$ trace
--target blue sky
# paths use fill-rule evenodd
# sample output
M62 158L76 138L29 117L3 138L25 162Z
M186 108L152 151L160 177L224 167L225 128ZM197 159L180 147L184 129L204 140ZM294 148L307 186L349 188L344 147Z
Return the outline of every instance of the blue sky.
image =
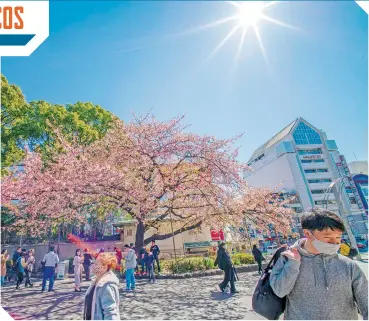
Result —
M140 114L152 110L156 117L165 121L177 115L186 114L185 120L194 132L225 138L244 133L240 141L240 160L247 161L255 149L297 117L301 116L327 133L328 138L336 140L340 150L349 161L355 160L353 153L361 160L367 160L368 151L368 17L353 1L309 2L283 2L264 10L269 16L297 27L302 30L290 29L265 21L258 24L267 59L266 63L254 32L247 33L240 58L234 62L242 31L237 31L211 59L205 59L234 26L232 21L216 27L185 34L188 30L234 14L237 8L222 2L207 2L52 1L50 5L50 37L29 57L2 58L2 71L10 82L20 85L28 100L46 100L53 103L64 104L79 101L90 101L111 111L125 121L131 120L131 111Z

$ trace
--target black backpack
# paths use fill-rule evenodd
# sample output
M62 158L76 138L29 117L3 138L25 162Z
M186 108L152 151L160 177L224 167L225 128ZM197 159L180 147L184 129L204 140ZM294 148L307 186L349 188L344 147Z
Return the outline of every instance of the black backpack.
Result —
M276 251L271 260L267 266L264 270L259 280L253 295L252 300L252 306L254 311L269 320L278 320L283 313L285 309L286 303L286 298L279 298L273 291L270 285L270 274L273 267L278 260L282 252L286 251L289 248L281 247Z

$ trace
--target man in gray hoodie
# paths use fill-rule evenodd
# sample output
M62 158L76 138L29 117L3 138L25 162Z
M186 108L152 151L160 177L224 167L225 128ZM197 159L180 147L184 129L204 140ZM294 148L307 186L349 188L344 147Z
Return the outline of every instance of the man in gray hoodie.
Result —
M302 227L306 238L298 241L289 250L284 252L273 268L270 278L270 284L276 295L282 298L286 296L286 307L284 315L284 320L357 320L359 311L365 320L368 320L368 281L364 273L354 261L337 253L344 230L344 226L342 220L332 212L328 211L314 210L312 212L304 215L301 220Z

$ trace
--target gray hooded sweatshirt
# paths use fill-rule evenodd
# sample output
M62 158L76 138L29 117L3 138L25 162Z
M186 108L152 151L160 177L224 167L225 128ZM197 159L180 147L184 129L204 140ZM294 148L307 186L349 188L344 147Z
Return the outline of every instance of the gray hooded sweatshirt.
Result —
M276 295L282 298L287 296L284 319L289 320L358 320L358 308L365 320L368 320L368 281L364 273L356 263L352 260L339 254L329 255L321 254L315 255L308 252L302 247L306 239L301 239L295 243L292 247L297 248L301 256L301 262L290 259L287 260L283 255L276 263L271 272L270 281L271 286Z

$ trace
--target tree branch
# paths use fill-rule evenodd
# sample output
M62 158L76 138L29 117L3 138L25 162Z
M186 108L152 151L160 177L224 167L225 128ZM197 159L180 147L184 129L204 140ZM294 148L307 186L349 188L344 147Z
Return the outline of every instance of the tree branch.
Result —
M192 225L185 227L183 227L177 230L172 233L163 234L161 235L155 234L144 240L144 245L146 245L150 243L151 241L156 240L164 240L173 236L183 233L183 232L195 229L201 226L202 222L203 221L200 221Z

